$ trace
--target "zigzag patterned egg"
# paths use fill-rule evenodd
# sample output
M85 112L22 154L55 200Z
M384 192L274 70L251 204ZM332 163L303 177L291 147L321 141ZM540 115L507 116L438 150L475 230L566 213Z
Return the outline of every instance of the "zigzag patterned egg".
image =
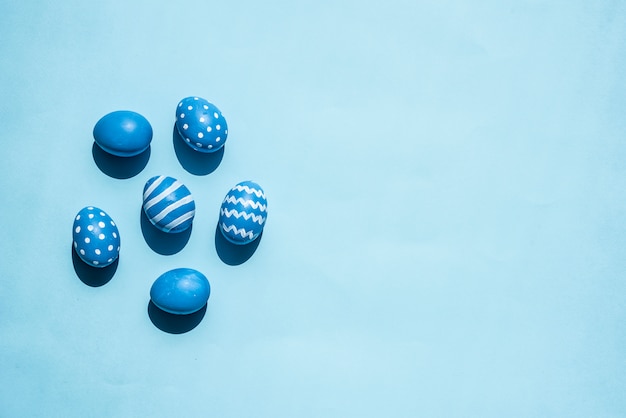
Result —
M115 223L107 213L97 207L89 206L79 211L74 220L73 227L73 245L74 249L80 258L86 263L91 266L100 268L105 267L111 264L118 258L120 250L120 240L119 231Z
M170 233L178 233L187 230L192 224L195 213L195 202L188 188L181 182L174 178L166 176L154 176L147 181L143 190L143 209L148 219L154 226L162 231Z
M217 151L224 146L228 135L228 127L224 117L216 106L205 99L197 97L188 97L181 100L178 105L176 111L176 127L179 133L186 143L190 147L197 151L208 153Z
M257 183L250 181L244 181L233 187L227 194L220 208L219 227L225 238L230 242L236 244L246 244L255 240L262 233L267 217L267 200L264 191Z

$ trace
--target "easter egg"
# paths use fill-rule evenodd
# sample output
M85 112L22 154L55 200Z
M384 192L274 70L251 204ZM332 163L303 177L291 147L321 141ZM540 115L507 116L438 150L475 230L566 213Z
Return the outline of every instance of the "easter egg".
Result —
M89 206L79 211L74 220L73 227L73 245L74 249L80 258L86 263L92 266L101 268L110 265L118 258L120 250L120 240L119 231L115 223L107 213L97 207Z
M178 268L167 272L158 277L153 284L150 291L150 298L155 305L162 310L169 313L182 315L194 313L202 308L208 301L210 294L210 285L208 279L201 273L193 269L185 268Z
M222 233L227 240L235 244L246 244L255 240L262 233L267 216L267 202L265 194L263 190L257 183L250 181L244 181L233 187L227 194L220 208L219 223L219 227Z
M149 221L157 228L162 231L170 233L178 233L187 230L192 224L195 213L195 202L188 188L181 182L174 178L166 176L154 176L147 181L143 190L143 209Z
M228 127L225 118L217 107L203 98L195 97L188 97L181 100L178 105L176 111L176 127L180 135L189 146L195 150L207 153L214 152L223 147L226 141L228 133Z
M132 157L140 154L148 148L151 142L153 135L152 127L145 117L135 112L123 110L112 112L102 117L96 124L93 131L93 135L96 143L106 152L121 157Z

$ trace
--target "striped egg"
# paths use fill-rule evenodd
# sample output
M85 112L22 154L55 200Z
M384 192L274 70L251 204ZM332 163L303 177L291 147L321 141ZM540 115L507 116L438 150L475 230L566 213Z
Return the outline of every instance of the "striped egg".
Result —
M180 135L188 146L197 151L208 153L214 152L222 148L227 140L228 132L228 127L225 118L217 107L205 99L198 97L186 97L179 102L176 111L176 121L175 125Z
M93 206L88 206L79 211L74 219L73 226L73 245L74 249L80 258L86 263L91 266L101 268L105 267L111 264L118 258L120 250L120 238L117 226L110 216L100 209Z
M236 244L246 244L255 240L262 233L267 217L267 202L265 194L263 190L257 183L250 181L244 181L234 186L227 194L220 208L219 223L219 228L226 239L230 242Z
M172 233L177 233L187 230L192 224L195 213L195 202L188 188L181 182L174 178L166 176L155 176L148 180L144 186L143 195L143 209L149 221L157 228L165 232Z

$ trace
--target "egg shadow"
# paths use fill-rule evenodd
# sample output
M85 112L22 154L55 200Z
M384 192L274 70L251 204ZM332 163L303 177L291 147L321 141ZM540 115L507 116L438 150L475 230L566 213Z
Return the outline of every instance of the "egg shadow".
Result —
M163 255L172 255L178 253L185 247L189 240L192 232L193 224L187 230L177 233L167 233L160 230L153 225L147 217L142 207L140 210L140 220L141 230L145 241L152 250L157 253Z
M215 171L222 161L225 149L225 145L215 152L209 153L204 153L193 149L188 145L184 141L175 125L174 125L172 137L173 137L173 144L175 153L179 162L183 168L191 174L199 176L207 175Z
M196 327L203 319L207 310L207 303L200 310L190 314L184 315L171 314L160 309L150 300L148 304L148 315L152 323L159 329L164 332L172 334L182 334L190 331Z
M88 286L93 287L100 287L108 283L114 276L118 267L119 261L119 256L113 263L108 266L100 268L91 266L83 261L76 252L73 246L71 246L72 258L73 266L76 274L81 281Z
M150 158L151 153L151 149L150 145L144 152L132 157L124 157L116 156L105 151L94 141L92 148L92 153L94 161L99 169L105 174L113 178L120 179L127 179L135 176L141 172L146 166Z
M263 232L253 241L247 244L239 245L229 242L223 235L219 227L219 223L217 224L215 235L215 243L216 251L221 261L228 265L233 266L241 265L242 264L252 257L252 256L256 251L262 238Z

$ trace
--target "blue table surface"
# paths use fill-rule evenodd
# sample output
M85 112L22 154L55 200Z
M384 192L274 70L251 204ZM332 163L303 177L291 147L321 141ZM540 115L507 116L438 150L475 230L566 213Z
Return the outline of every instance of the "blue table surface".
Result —
M626 40L626 3L617 1L391 0L385 3L350 1L183 2L46 0L3 3L0 9L0 87L2 230L0 278L0 417L626 417ZM220 204L230 186L252 179L266 188L269 217L259 246L244 257L222 251L216 229ZM197 210L192 231L183 242L171 243L149 232L140 211L145 180L160 174L179 178L194 194ZM87 204L101 207L119 224L122 252L113 276L94 284L71 253L74 214ZM229 138L222 156L203 165L181 149L173 134L175 105L186 96L202 96L218 106L228 120ZM92 129L102 115L125 108L146 116L155 131L149 154L128 176L93 147ZM180 267L196 268L208 277L212 292L207 306L189 323L177 322L149 306L149 286L165 271Z

